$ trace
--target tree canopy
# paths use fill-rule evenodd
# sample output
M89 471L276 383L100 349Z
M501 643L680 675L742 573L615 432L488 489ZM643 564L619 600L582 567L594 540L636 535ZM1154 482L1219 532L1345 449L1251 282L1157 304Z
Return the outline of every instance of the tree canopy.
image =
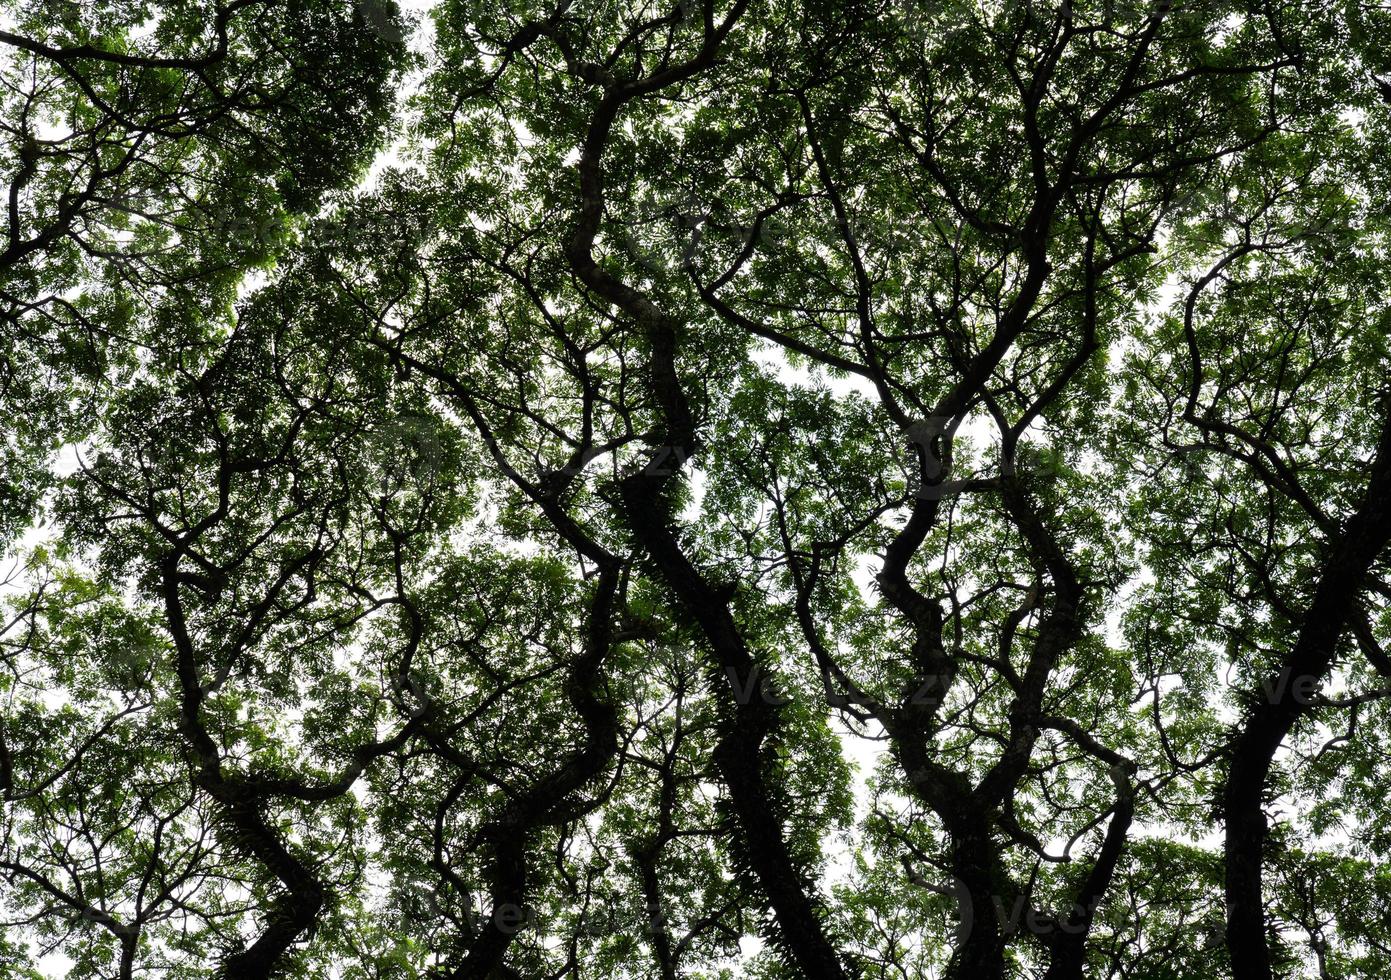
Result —
M0 540L6 549L0 623L0 975L18 978L750 978L983 980L1385 978L1391 971L1391 9L1365 0L512 0L440 0L412 13L386 0L0 0L0 169L8 196L0 262Z

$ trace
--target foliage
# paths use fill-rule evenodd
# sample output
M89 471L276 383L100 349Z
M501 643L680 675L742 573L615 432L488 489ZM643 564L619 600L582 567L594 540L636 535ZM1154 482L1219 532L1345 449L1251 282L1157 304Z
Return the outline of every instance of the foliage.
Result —
M9 561L0 634L1 974L17 977L646 978L1385 977L1391 964L1387 740L1391 669L1391 323L1385 147L1391 137L1391 18L1376 6L1211 0L925 3L920 0L438 3L414 20L386 1L188 0L44 4L0 2L0 165L8 191L0 265L0 394L5 414L0 530Z

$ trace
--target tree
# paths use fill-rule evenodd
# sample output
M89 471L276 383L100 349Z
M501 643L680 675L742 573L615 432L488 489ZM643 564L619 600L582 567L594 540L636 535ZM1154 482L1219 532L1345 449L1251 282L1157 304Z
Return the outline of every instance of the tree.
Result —
M410 55L394 8L258 3L119 8L96 35L91 11L15 13L8 102L12 267L0 269L26 379L13 396L12 582L0 748L9 957L20 965L61 949L76 976L1045 978L1383 976L1391 958L1385 747L1391 467L1384 145L1391 119L1383 10L1268 3L730 3L481 5L438 3ZM390 142L398 152L362 183L365 163ZM408 68L415 84L398 111L391 92Z

